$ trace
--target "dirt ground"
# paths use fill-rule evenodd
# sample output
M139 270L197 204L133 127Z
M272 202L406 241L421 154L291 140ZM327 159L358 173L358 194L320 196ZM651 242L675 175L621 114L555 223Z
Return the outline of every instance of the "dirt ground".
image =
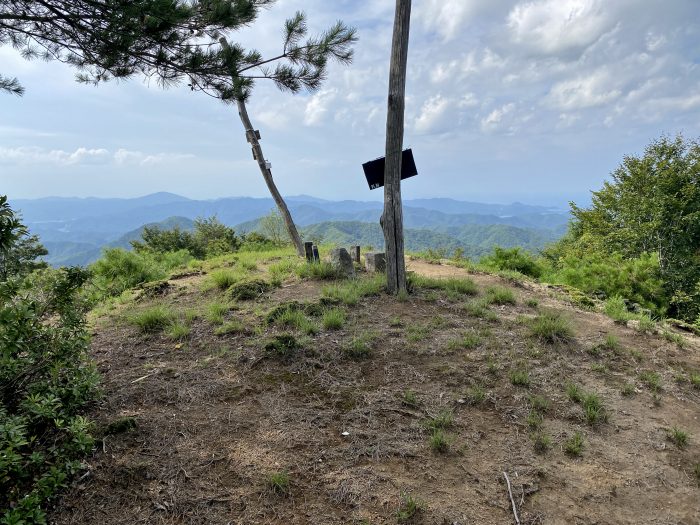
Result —
M700 489L694 468L700 461L700 392L687 378L700 371L700 343L688 334L684 345L616 324L602 314L578 310L540 285L514 285L491 275L470 275L458 268L411 261L409 270L435 277L469 277L477 283L481 297L493 285L510 287L518 298L515 305L490 305L495 316L471 315L463 306L473 300L419 292L402 301L384 295L364 298L357 306L345 307L347 318L344 328L300 337L305 347L284 360L267 355L264 342L286 330L264 322L265 314L282 300L319 301L324 282L293 280L259 300L239 302L226 318L242 320L246 332L217 336L213 325L202 317L193 321L190 337L178 343L161 334L143 334L114 314L96 325L91 349L103 378L104 398L93 414L101 428L123 417L135 418L136 429L107 435L88 460L89 469L49 514L53 524L396 524L410 494L420 508L406 523L448 525L515 523L513 503L522 524L700 524ZM561 344L540 343L529 335L527 320L546 308L563 311L574 327L575 341ZM217 297L217 291L201 292L197 276L173 283L165 300L174 308L191 308ZM581 406L570 400L565 389L569 382L600 396L610 419L590 426L584 419ZM432 451L426 421L442 412L455 416L445 429L449 448L443 453ZM344 350L357 338L368 341L372 353L364 359L350 359ZM537 395L548 401L538 430L528 421ZM581 456L567 454L563 446L577 431L584 436ZM513 385L510 374L517 369L529 373L529 386ZM289 484L273 491L270 479L276 473L288 474ZM674 427L688 434L685 446L676 445L668 436ZM595 350L610 333L618 339L620 348ZM659 374L660 386L655 390L643 381L645 371ZM468 348L450 344L468 333L479 341ZM547 435L549 445L537 452L534 437ZM503 472L512 484L512 503ZM473 398L479 388L484 400Z

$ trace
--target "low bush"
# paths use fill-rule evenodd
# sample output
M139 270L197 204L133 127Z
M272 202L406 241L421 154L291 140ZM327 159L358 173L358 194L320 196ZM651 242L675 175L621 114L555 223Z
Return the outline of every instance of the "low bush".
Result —
M46 524L44 507L60 488L66 487L71 476L81 468L80 458L92 449L91 422L80 414L97 395L98 376L87 354L89 337L84 315L85 309L80 297L80 289L89 276L83 269L45 270L41 279L35 279L30 288L23 288L20 281L12 280L0 284L0 524Z
M512 271L535 278L539 278L543 273L543 267L533 256L519 248L503 249L505 248L495 247L493 253L481 258L480 264L490 269L505 271Z

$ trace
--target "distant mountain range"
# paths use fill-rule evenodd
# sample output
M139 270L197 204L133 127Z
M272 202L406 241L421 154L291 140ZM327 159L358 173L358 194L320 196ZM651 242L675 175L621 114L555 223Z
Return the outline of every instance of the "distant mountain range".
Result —
M103 248L109 246L129 247L130 240L139 238L144 225L157 224L163 227L178 226L189 229L192 219L216 215L223 222L242 232L256 230L258 218L269 213L275 206L272 199L239 197L210 200L194 200L170 193L159 193L132 199L69 198L19 199L11 201L13 208L20 211L24 221L33 233L37 233L49 251L48 261L54 265L88 264L98 258ZM493 246L520 246L533 251L558 238L565 232L569 217L568 212L552 208L515 203L507 205L468 202L449 199L416 199L404 201L404 217L408 249L444 248L449 251L461 246L467 254L475 257L491 250ZM305 237L319 239L330 243L371 245L379 249L384 243L378 223L384 203L364 201L331 201L303 195L286 198L296 223L302 228Z

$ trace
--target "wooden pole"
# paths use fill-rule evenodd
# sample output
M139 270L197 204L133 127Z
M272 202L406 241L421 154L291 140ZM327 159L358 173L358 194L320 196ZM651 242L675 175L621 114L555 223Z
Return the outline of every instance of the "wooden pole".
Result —
M385 180L385 203L382 224L385 235L387 272L387 288L389 293L395 294L406 290L406 279L401 191L401 167L404 129L405 93L411 10L411 0L397 0L394 25L390 71L387 122Z

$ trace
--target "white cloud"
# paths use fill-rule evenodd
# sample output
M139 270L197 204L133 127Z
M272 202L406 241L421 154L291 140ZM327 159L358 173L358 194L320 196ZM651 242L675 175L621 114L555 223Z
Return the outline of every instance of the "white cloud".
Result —
M424 21L425 27L431 31L435 31L443 37L444 41L449 41L455 38L460 32L465 24L474 13L478 6L478 2L473 0L427 0L414 18Z
M444 131L446 127L450 116L449 111L451 107L450 100L440 95L436 95L426 100L421 109L420 114L415 121L415 130L420 133L427 133Z
M588 76L570 79L558 83L553 86L548 96L549 102L555 107L567 111L584 109L604 105L613 101L620 97L623 92L612 85L613 79L606 71L598 71Z
M0 162L15 164L50 164L67 166L67 165L90 164L101 164L109 161L109 151L101 148L93 149L82 147L78 148L74 151L70 152L62 150L47 150L37 147L19 147L15 148L0 148Z
M306 106L304 122L307 126L317 126L321 125L331 105L334 101L337 95L337 89L325 89L327 90L322 90L312 96Z
M545 55L556 55L574 52L582 52L615 26L616 22L610 14L609 6L604 6L602 0L537 0L518 4L509 13L507 23L513 41L529 51Z
M160 153L152 155L148 155L138 151L132 151L124 149L119 149L112 154L109 150L102 148L90 148L80 147L71 152L57 149L50 150L32 146L33 147L0 148L0 162L15 165L38 164L48 164L57 166L104 165L110 164L119 165L140 165L144 166L179 161L194 158L191 154L168 153Z
M481 127L484 132L492 132L501 129L506 126L506 122L514 111L516 107L514 103L509 103L495 109L484 118L481 121Z

